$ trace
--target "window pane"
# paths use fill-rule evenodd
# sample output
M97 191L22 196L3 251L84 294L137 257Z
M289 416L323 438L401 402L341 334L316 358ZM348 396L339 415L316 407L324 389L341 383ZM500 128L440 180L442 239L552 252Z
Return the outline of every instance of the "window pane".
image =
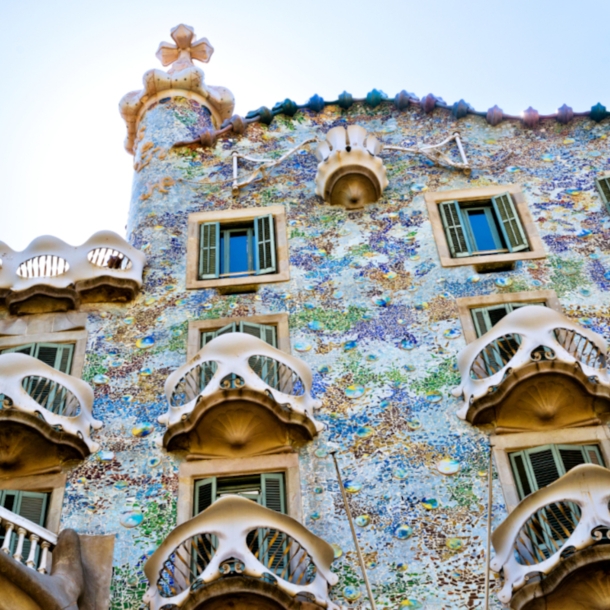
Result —
M501 320L501 319L507 315L507 308L504 306L496 308L491 308L488 310L490 319L493 327Z
M477 251L495 250L500 248L499 244L496 244L492 230L490 226L488 216L484 210L475 210L467 212L471 228L476 244Z

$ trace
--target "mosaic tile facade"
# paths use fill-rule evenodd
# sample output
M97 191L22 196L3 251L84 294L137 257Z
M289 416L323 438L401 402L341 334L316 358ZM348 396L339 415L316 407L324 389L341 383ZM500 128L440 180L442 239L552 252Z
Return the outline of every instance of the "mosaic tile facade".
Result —
M175 526L179 461L154 442L164 431L156 419L167 410L163 384L170 373L185 363L189 321L289 312L292 351L314 369L314 395L323 403L315 417L326 426L316 440L299 449L304 523L312 532L336 546L338 583L331 595L341 605L356 608L369 607L329 451L336 448L378 608L481 609L484 587L489 443L486 435L456 417L458 401L449 393L459 382L455 357L464 344L455 298L554 288L567 316L608 338L610 274L610 218L595 189L595 178L610 168L609 123L579 117L567 125L545 120L533 130L511 120L492 127L481 117L469 116L457 122L449 112L355 104L348 110L326 105L321 112L299 111L293 118L277 115L270 125L250 124L243 136L222 136L212 149L170 148L175 142L192 139L211 126L210 113L194 101L179 97L163 99L145 113L136 138L134 183L127 232L128 241L147 255L143 290L129 305L87 305L89 336L84 378L95 387L94 416L105 424L94 436L102 449L69 473L61 526L92 534L116 533L111 610L139 609L147 584L141 566ZM459 127L469 160L476 169L470 174L437 166L422 156L383 152L389 183L380 200L363 211L350 212L324 204L315 194L316 158L305 148L270 173L269 177L232 194L232 151L263 158L277 157L311 136L323 140L330 127L359 123L385 143L401 146L439 142ZM476 273L472 267L441 268L424 200L424 192L520 183L548 253L544 260L520 263L511 272ZM285 205L289 230L290 282L264 285L255 293L222 296L215 290L185 290L187 218L192 212L269 206ZM493 524L498 525L506 515L501 487L494 483ZM492 594L492 608L502 607Z

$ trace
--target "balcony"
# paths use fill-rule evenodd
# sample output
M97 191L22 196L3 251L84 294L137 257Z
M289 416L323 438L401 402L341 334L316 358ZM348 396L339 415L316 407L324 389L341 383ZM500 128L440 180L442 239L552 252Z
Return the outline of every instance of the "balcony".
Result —
M0 610L30 609L34 610L53 609L88 610L105 607L104 600L109 601L109 592L114 536L80 536L72 530L65 530L58 535L4 508L0 507L0 605ZM87 570L88 565L96 565L96 570Z
M65 311L77 308L80 303L99 302L125 302L133 299L142 284L142 273L146 257L116 234L109 231L100 231L94 235L83 245L74 248L56 237L44 236L35 239L23 252L16 252L0 241L0 304L4 303L13 315Z
M144 599L150 609L213 610L229 607L240 609L250 608L275 610L288 609L314 610L321 608L340 610L329 598L328 587L337 583L337 576L329 569L334 557L333 548L292 518L261 506L250 500L234 495L227 495L214 502L210 507L189 521L175 528L145 564L144 571L150 584Z
M610 590L607 585L608 573L610 569L610 542L608 538L610 515L608 504L610 497L610 470L594 465L581 465L574 468L557 481L525 498L493 533L492 538L495 556L491 563L492 570L503 573L503 586L498 596L501 601L515 610L596 610L610 607Z
M168 427L162 442L169 451L185 451L189 456L199 458L241 457L293 451L293 446L313 439L323 427L313 418L313 411L320 403L311 396L312 372L305 363L275 348L254 336L237 332L220 335L205 345L189 363L181 367L169 376L164 387L169 405L168 413L159 418L159 422Z
M0 354L0 476L18 476L58 471L64 463L73 460L81 460L98 450L100 446L91 440L91 429L100 429L103 423L94 419L92 414L93 392L90 386L81 380L56 370L33 357L17 353Z
M606 419L610 411L610 378L606 369L607 344L601 336L581 327L557 311L542 306L527 306L515 310L502 319L488 332L467 346L457 357L462 383L453 390L453 395L463 400L457 416L475 425L494 424L497 433L546 430L597 424Z

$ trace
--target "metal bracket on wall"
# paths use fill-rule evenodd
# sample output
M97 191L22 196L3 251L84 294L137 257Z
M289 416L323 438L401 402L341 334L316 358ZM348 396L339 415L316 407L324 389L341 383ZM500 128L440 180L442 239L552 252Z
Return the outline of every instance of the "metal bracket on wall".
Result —
M252 183L267 177L269 170L279 165L288 158L307 145L317 141L315 138L309 138L297 146L291 149L276 159L263 159L252 157L235 152L232 153L233 161L233 175L232 190L234 195L238 194L240 189ZM240 182L239 177L238 159L242 159L247 162L260 163L261 165L245 179Z

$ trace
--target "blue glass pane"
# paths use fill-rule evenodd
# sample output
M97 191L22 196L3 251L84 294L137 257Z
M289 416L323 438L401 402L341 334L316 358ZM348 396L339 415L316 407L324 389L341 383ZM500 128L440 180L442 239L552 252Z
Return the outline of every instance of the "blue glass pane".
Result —
M229 271L225 268L225 260L226 246L225 244L227 240L225 240L225 235L224 231L221 231L220 244L220 274L223 275Z
M250 272L248 256L248 235L247 230L243 232L232 232L230 235L230 246L229 257L230 273L245 272Z
M484 210L468 211L468 217L473 235L475 239L477 251L494 250L498 249L499 247L495 240L490 226L488 217Z

